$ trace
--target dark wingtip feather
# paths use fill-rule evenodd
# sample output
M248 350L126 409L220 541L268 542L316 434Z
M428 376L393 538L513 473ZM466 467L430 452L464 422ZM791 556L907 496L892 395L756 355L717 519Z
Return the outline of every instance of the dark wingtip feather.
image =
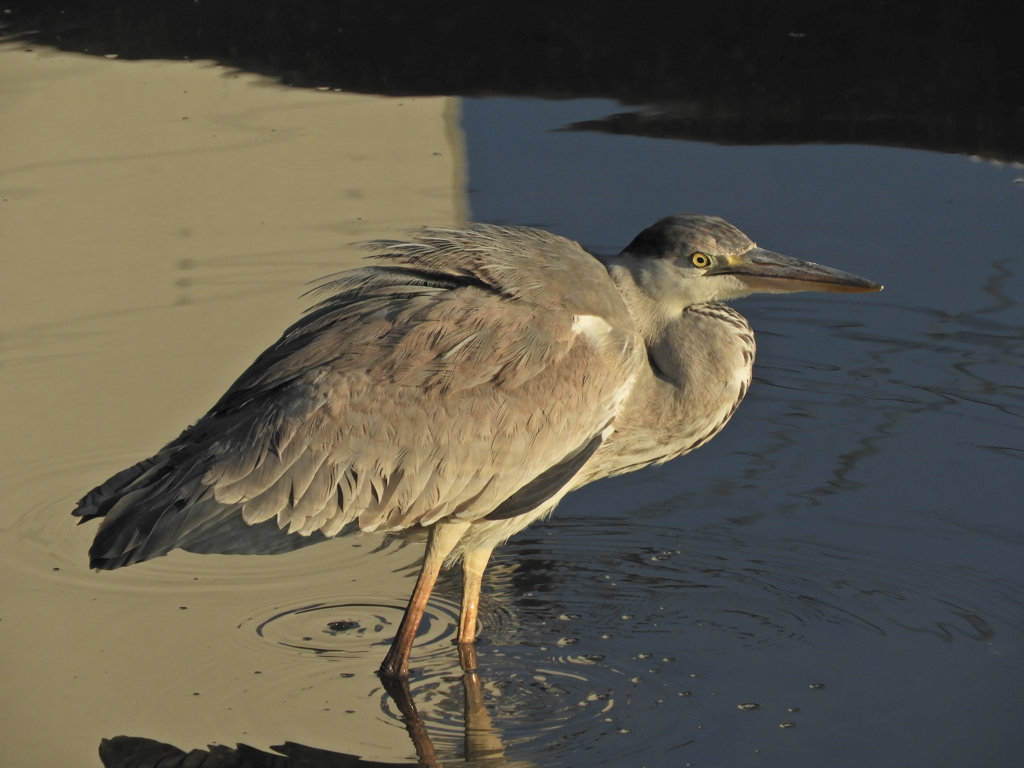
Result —
M135 480L155 465L155 458L149 458L115 474L103 483L90 491L78 501L76 507L70 514L82 518L79 523L105 516L122 491Z
M90 568L98 571L105 570L112 570L132 564L137 561L132 558L133 553L129 552L116 557L98 557L90 555Z
M138 547L131 546L130 542L125 541L126 535L133 531L126 530L126 526L116 526L103 525L97 532L89 551L90 567L99 570L112 570L166 553L162 552L144 555Z

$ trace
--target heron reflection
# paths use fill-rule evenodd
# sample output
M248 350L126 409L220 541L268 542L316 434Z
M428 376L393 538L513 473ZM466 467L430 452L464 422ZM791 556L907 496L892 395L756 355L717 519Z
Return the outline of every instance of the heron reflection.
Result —
M101 741L99 755L104 768L135 768L158 765L162 768L287 768L397 768L413 765L408 762L382 762L290 742L271 748L274 752L267 752L242 743L232 747L218 745L186 751L176 746L147 738L123 735ZM406 679L384 679L385 687L398 708L416 754L418 765L424 768L444 768L448 766L491 768L531 768L533 761L507 759L500 731L495 727L485 706L483 688L479 674L474 671L464 673L462 680L464 703L464 744L461 757L439 756L426 725L419 715ZM475 653L472 645L462 649L462 655Z

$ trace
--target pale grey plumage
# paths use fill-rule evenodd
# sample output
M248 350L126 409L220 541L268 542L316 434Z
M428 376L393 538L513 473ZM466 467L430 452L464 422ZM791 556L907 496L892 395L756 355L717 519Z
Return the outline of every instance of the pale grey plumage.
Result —
M617 257L604 264L574 243L544 231L474 224L462 230L423 229L402 240L369 243L376 264L327 278L315 291L321 300L245 371L209 413L153 457L115 476L82 498L75 515L104 518L90 553L94 568L116 568L182 548L203 552L276 552L294 548L296 540L323 540L353 528L398 533L430 529L433 535L421 579L383 673L404 676L417 620L442 560L463 557L468 582L459 642L472 640L480 575L494 546L552 509L565 493L597 478L664 461L702 445L724 427L749 387L754 353L753 333L741 315L718 301L761 291L879 289L863 279L761 250L731 225L710 216L682 215L662 220L641 234Z
M444 519L481 519L513 493L601 433L615 416L612 398L643 349L624 304L609 283L601 262L560 238L541 231L483 226L464 231L424 230L413 241L371 243L383 265L356 270L321 285L323 299L240 377L209 414L154 457L146 472L97 501L88 497L77 512L88 515L107 504L103 532L123 531L120 536L98 537L93 565L124 565L197 540L222 517L240 514L249 525L273 519L291 533L336 535L354 520L363 531L399 531ZM598 312L614 324L601 344L580 336L572 327L579 313ZM557 261L546 257L556 247L563 251ZM575 288L595 283L606 290Z

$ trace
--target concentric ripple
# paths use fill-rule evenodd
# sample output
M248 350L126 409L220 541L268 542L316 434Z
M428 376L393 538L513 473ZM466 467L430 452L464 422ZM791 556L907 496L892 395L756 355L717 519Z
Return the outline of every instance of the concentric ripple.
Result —
M251 628L258 637L276 647L329 658L358 659L370 655L382 657L395 635L404 612L404 605L366 602L367 603L316 603L282 610L257 622L252 618L239 628L256 623ZM446 600L433 600L424 615L416 641L416 657L424 658L451 651L451 642L458 619L458 606Z
M572 657L551 660L550 664L537 664L538 659L528 656L506 654L498 648L487 654L487 665L481 673L480 692L485 711L474 713L468 705L475 682L454 664L432 664L412 681L410 688L418 710L439 753L474 758L465 749L467 731L476 735L487 732L492 743L520 753L523 745L551 740L557 741L571 734L595 734L609 729L615 720L617 688L602 679L601 669L594 680L590 675L594 662ZM385 693L381 699L381 710L396 721L403 719L398 705Z

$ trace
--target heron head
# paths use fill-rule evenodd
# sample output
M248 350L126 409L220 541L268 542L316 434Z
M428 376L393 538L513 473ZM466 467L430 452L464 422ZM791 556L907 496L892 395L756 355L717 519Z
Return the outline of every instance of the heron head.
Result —
M678 214L662 219L642 232L625 248L616 261L634 271L641 286L657 300L685 305L710 301L738 298L753 293L785 293L802 291L849 292L881 291L881 285L846 272L789 257L760 248L738 229L720 218L696 214Z

